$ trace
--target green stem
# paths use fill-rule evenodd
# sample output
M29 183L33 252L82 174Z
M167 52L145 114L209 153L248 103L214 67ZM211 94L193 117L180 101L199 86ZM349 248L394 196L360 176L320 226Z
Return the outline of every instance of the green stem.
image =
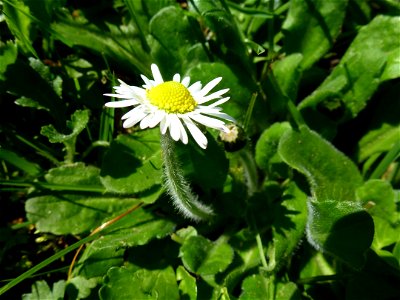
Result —
M274 6L274 0L269 0L268 6L268 10L272 17L268 22L268 37L269 51L268 56L271 57L273 56L275 52L274 47Z
M164 180L164 185L171 197L174 205L178 211L179 211L186 217L195 221L198 221L211 218L214 214L211 208L203 204L197 200L198 197L193 194L189 185L183 176L183 172L174 151L175 147L175 143L167 133L161 136L161 145L163 162Z

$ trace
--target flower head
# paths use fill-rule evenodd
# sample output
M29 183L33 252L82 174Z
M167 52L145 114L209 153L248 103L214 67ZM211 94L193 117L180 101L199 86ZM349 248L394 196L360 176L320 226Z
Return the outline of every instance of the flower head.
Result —
M205 149L207 146L207 138L198 127L197 123L226 132L230 131L223 120L235 122L232 117L222 112L222 108L217 106L229 101L230 97L221 97L230 89L224 89L208 94L222 79L222 77L215 78L203 87L200 80L190 85L190 77L181 78L180 74L174 74L172 81L164 81L157 65L152 64L151 68L153 76L153 81L142 74L141 76L145 84L141 87L134 86L130 86L119 79L120 85L114 87L116 94L105 94L105 95L122 99L123 100L105 103L106 107L134 107L122 117L124 128L129 128L139 123L141 129L152 128L160 124L160 129L162 134L166 134L167 130L175 141L181 140L184 144L188 144L188 138L187 129L201 148ZM203 105L212 100L218 100L213 103L208 105Z

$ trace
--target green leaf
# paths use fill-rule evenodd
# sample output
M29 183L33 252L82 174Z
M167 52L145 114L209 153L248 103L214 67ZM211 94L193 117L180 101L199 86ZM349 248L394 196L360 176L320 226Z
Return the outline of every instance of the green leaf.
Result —
M15 62L17 58L18 52L17 45L10 41L5 42L7 43L0 43L0 59L2 62L0 65L0 81L4 81L6 79L6 75L7 67Z
M307 227L307 236L309 243L319 250L323 251L332 255L353 267L359 269L365 264L365 254L372 242L374 233L374 225L371 216L364 210L359 202L329 200L323 201L316 201L311 198L308 202L308 213L309 217Z
M82 192L59 192L46 195L42 195L28 199L25 205L28 220L36 224L37 230L44 232L50 232L56 234L77 234L89 231L100 225L103 220L127 209L138 203L138 199L125 199ZM90 191L94 188L102 189L99 178L99 170L94 167L87 167L80 163L78 164L68 165L50 170L45 176L47 182L54 185L67 186L74 187L78 190L83 191L87 190Z
M271 159L276 156L280 139L286 131L290 129L291 127L287 121L282 123L275 123L268 128L264 130L257 142L255 150L255 159L258 166L260 168L266 172L270 172L270 167Z
M282 267L295 251L304 235L307 219L307 209L306 205L307 201L307 197L293 181L285 191L282 198L284 199L277 211L274 211L274 215L275 219L272 228L272 240L273 244L269 246L268 252L269 264L269 269L277 271L276 269Z
M229 165L229 162L226 157L223 148L215 141L213 137L208 134L207 136L208 140L208 145L206 150L200 149L197 144L191 143L188 145L184 145L180 143L176 143L176 148L178 155L178 160L182 163L182 167L185 173L185 177L193 184L200 186L204 191L208 191L212 189L221 190L226 179ZM212 172L212 176L210 176L210 172Z
M183 299L192 300L196 300L197 298L197 292L196 279L188 272L186 270L183 266L178 266L176 273L176 277L178 282L179 282L179 286L180 298Z
M76 110L71 117L71 121L67 121L67 127L71 130L71 134L65 134L58 132L54 126L52 125L43 126L41 130L41 134L47 137L51 143L71 143L75 144L75 140L78 135L85 129L89 121L89 110Z
M26 53L30 53L36 57L38 56L35 50L32 45L33 43L31 37L31 26L30 11L29 7L25 5L23 1L19 0L11 0L9 1L4 1L3 6L3 10L6 22L10 30L16 37L19 41L23 51Z
M295 53L290 55L289 55L282 59L277 61L272 64L270 72L268 72L268 79L262 82L269 103L270 109L274 114L285 115L287 111L287 101L295 101L297 97L297 94L302 72L300 65L304 57L299 53Z
M342 24L344 20L348 0L327 1L313 0L291 0L287 17L282 27L285 36L284 43L285 52L290 54L295 53L301 53L304 58L300 65L305 69L307 69L320 59L333 45L337 37L341 31Z
M219 1L205 0L195 0L191 2L190 8L197 12L202 18L204 22L211 30L214 34L216 41L229 55L225 56L227 60L233 60L235 65L239 65L242 73L247 76L252 73L252 68L247 50L247 47L240 34L235 21L230 13L221 5Z
M400 83L395 83L387 88L381 93L378 92L376 96L379 101L373 110L373 115L369 119L367 128L365 128L365 135L357 142L357 156L358 162L362 162L371 159L375 156L378 156L384 152L390 151L400 139L400 120L397 113L400 109L400 101L398 101L398 91L400 87Z
M161 270L150 270L142 269L135 272L123 267L119 268L110 268L107 274L106 282L99 291L100 299L167 299L171 300L175 299L179 299L179 294L174 272L171 266Z
M213 242L201 236L191 236L185 240L180 250L183 263L188 270L201 276L214 275L224 271L229 266L233 259L233 249L226 243Z
M25 172L30 175L34 176L39 175L42 171L42 170L39 165L38 165L27 160L16 153L12 151L4 149L5 148L0 148L0 160L4 160Z
M104 157L101 173L101 181L108 191L125 194L134 194L147 191L151 194L158 191L162 183L162 165L160 145L159 128L136 132L131 135L120 135L112 142L110 147Z
M400 35L400 17L395 17L378 15L367 25L362 28L342 58L339 64L320 86L309 96L299 104L299 108L304 111L313 110L327 110L331 112L337 111L341 113L337 119L342 122L355 117L363 109L382 81L387 80L383 75L388 73L393 74L390 70L398 65L397 60L391 58L397 55L400 49L400 43L392 37Z
M279 154L288 165L304 174L307 178L309 182L312 194L316 201L334 200L339 201L343 200L348 201L355 201L355 191L362 183L362 178L357 168L352 161L339 151L331 144L316 133L303 125L298 131L289 129L281 139L278 149Z
M31 58L29 58L29 64L31 67L33 69L38 73L43 80L45 80L54 91L56 93L58 97L62 96L62 78L51 73L50 68L42 63L39 59Z
M285 300L299 300L303 299L301 295L301 293L297 286L294 282L287 282L283 283L279 282L276 286L276 299Z
M362 203L364 207L368 207L368 211L372 216L376 216L388 221L390 223L394 223L398 221L397 208L395 201L395 193L390 183L384 180L369 180L363 184L363 186L359 187L356 192L357 199Z
M79 234L88 232L97 227L106 219L118 212L121 213L139 202L137 199L124 199L108 197L94 196L90 196L86 194L68 194L64 193L60 195L53 195L39 196L28 199L25 205L28 220L36 225L37 230L41 232L48 232L59 235L66 234Z
M68 299L84 299L90 296L92 289L96 287L97 285L97 280L95 279L87 279L83 277L79 276L73 278L69 280L67 285L66 288L66 294L68 295Z
M66 284L67 283L63 280L58 281L53 284L53 288L52 291L46 282L47 281L41 280L40 281L36 281L32 286L32 292L28 294L23 294L22 297L23 300L41 300L43 299L60 300L64 299L64 295Z
M101 239L94 240L87 248L79 261L80 265L73 273L82 275L88 278L100 276L104 275L110 267L123 265L125 248L144 245L155 239L161 239L172 233L175 228L175 223L169 220L159 217L154 214L143 209L138 209L123 218L116 223L104 229L104 234Z
M364 207L367 207L368 211L372 216L375 224L375 232L373 244L374 249L381 249L395 243L399 240L399 222L400 220L395 201L395 193L390 183L383 180L370 180L365 182L363 186L357 189L357 197Z
M188 68L188 64L193 66L202 61L208 61L208 58L200 43L204 39L198 23L192 16L185 14L181 8L174 6L169 6L159 11L151 20L149 24L150 33L155 39L151 46L151 53L159 66L165 79L171 78L176 73L183 73ZM186 58L193 55L189 53L197 48L196 45L200 46L201 51L197 51L195 56L194 54L191 60ZM164 25L169 23L169 27Z
M265 299L267 296L269 291L268 290L268 279L260 275L251 275L244 280L242 284L242 292L239 298L241 300L246 300Z
M188 70L187 74L194 82L199 80L204 84L209 82L217 77L223 77L222 81L217 86L214 90L219 90L225 88L229 88L229 92L227 95L231 97L230 100L222 105L223 111L243 122L245 116L244 111L246 111L251 97L251 91L256 90L250 79L242 73L238 73L223 63L216 62L214 63L201 63L194 67ZM264 112L264 109L259 109L258 113ZM255 112L259 108L256 102Z
M66 16L61 16L56 22L51 25L51 29L54 33L54 37L69 46L79 46L87 48L93 51L99 55L104 55L113 62L118 64L128 72L132 72L132 69L140 71L142 74L149 75L151 61L151 57L142 48L140 39L132 32L127 33L121 28L116 28L114 32L106 31L101 28L78 19L73 19Z

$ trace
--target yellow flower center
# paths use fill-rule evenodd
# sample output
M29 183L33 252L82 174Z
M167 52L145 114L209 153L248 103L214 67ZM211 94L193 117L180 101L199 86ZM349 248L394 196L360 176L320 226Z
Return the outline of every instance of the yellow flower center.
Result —
M152 105L154 105L163 110L169 113L179 113L184 114L193 111L197 105L196 101L193 98L188 90L185 86L178 82L172 81L167 81L156 86L147 91L147 97Z

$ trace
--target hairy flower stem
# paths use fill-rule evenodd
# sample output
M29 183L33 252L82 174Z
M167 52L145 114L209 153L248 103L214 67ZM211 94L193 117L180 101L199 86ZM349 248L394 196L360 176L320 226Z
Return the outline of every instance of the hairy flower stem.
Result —
M183 172L174 150L175 148L174 142L168 134L163 134L161 137L161 145L163 161L164 185L172 199L175 208L187 218L198 221L210 219L214 214L211 208L199 202L196 197L192 192L190 186L183 176Z

